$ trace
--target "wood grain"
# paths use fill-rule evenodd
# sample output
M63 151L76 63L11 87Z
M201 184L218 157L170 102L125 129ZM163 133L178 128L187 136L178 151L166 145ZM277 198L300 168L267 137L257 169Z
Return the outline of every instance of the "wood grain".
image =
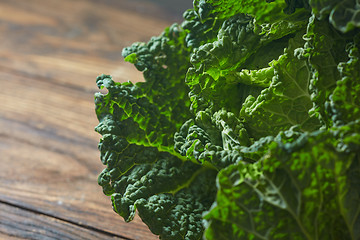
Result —
M97 91L95 82L96 76L102 73L112 74L117 81L142 81L142 75L122 60L121 49L136 41L147 41L151 36L160 34L162 30L173 22L181 20L181 12L176 12L172 7L171 14L161 5L161 1L119 0L33 0L29 1L17 0L1 0L0 5L0 108L0 239L107 239L111 238L126 239L157 239L141 221L137 216L132 223L125 223L122 218L113 212L109 197L105 197L97 183L97 176L104 167L100 162L97 144L100 137L94 130L97 120L94 111L93 95ZM191 5L180 0L173 2L184 8Z
M31 210L27 210L6 204L0 203L1 210L0 215L1 219L0 232L5 235L15 238L34 239L41 237L41 239L67 239L71 240L82 239L118 239L129 240L129 238L124 238L120 236L109 233L96 229L83 227L76 224L39 213Z
M75 1L66 0L62 1L54 0L33 0L29 1L17 0L7 0L1 2L0 13L1 30L0 61L1 66L37 76L42 76L48 79L53 78L60 82L92 89L94 88L94 77L102 73L112 74L118 81L141 80L142 76L133 68L129 64L124 62L121 53L122 49L136 41L148 41L151 36L160 34L164 28L170 25L174 19L168 20L162 18L161 9L157 8L148 1L126 1L122 0L94 1L79 0Z

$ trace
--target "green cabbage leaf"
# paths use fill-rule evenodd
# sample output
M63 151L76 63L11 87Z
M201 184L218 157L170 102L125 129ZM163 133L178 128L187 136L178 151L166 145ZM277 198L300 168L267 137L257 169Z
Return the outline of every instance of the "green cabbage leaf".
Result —
M95 93L95 110L99 123L94 129L102 136L99 143L100 158L105 167L98 177L98 183L110 198L114 210L128 222L138 214L153 233L166 240L271 239L296 239L303 240L341 239L360 240L360 36L359 3L352 0L268 0L234 1L194 0L194 8L184 12L184 22L167 27L162 34L144 43L137 42L122 51L124 58L143 73L145 82L117 82L109 75L101 74L95 81L103 93Z

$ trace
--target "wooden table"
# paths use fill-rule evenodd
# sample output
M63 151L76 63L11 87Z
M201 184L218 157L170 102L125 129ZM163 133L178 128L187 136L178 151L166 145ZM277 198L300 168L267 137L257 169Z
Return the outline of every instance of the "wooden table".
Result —
M0 157L0 239L157 239L137 217L132 223L125 223L122 218L113 212L109 197L104 196L101 188L97 184L97 176L104 167L100 162L97 145L100 135L94 132L97 121L94 111L93 94L98 91L94 80L101 73L112 74L117 81L142 81L142 75L131 65L123 61L121 55L122 48L136 41L147 41L151 36L160 34L163 29L175 21L180 22L183 10L192 6L191 1L175 0L168 1L156 0L0 0L0 7Z

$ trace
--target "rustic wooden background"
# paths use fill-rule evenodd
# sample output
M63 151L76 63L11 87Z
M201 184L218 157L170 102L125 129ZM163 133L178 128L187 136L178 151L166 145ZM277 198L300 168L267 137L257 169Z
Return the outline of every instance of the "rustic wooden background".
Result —
M143 239L157 239L137 217L132 223L126 223L112 211L109 197L104 196L101 188L97 184L97 176L103 168L96 145L100 137L93 129L98 122L94 113L93 94L98 91L94 80L101 73L112 74L117 81L141 80L142 76L130 64L123 62L121 55L122 48L136 41L147 41L151 36L160 34L164 28L174 22L181 22L183 11L192 6L191 0L10 0L0 0L0 194L0 239Z

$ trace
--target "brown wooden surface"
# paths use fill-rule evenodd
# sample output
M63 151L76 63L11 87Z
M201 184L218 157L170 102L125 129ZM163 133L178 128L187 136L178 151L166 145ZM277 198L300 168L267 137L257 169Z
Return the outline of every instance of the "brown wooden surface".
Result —
M132 223L124 223L121 217L113 212L109 197L104 196L101 188L97 184L97 176L104 167L100 162L97 144L100 137L93 129L98 122L94 113L93 95L97 90L95 82L96 76L102 73L112 74L116 81L141 80L142 76L130 64L122 62L121 49L136 41L147 41L151 36L160 34L163 29L175 21L180 21L183 10L191 6L191 1L171 0L167 7L164 1L132 0L0 0L0 7L0 193L0 239L157 239L137 217Z

